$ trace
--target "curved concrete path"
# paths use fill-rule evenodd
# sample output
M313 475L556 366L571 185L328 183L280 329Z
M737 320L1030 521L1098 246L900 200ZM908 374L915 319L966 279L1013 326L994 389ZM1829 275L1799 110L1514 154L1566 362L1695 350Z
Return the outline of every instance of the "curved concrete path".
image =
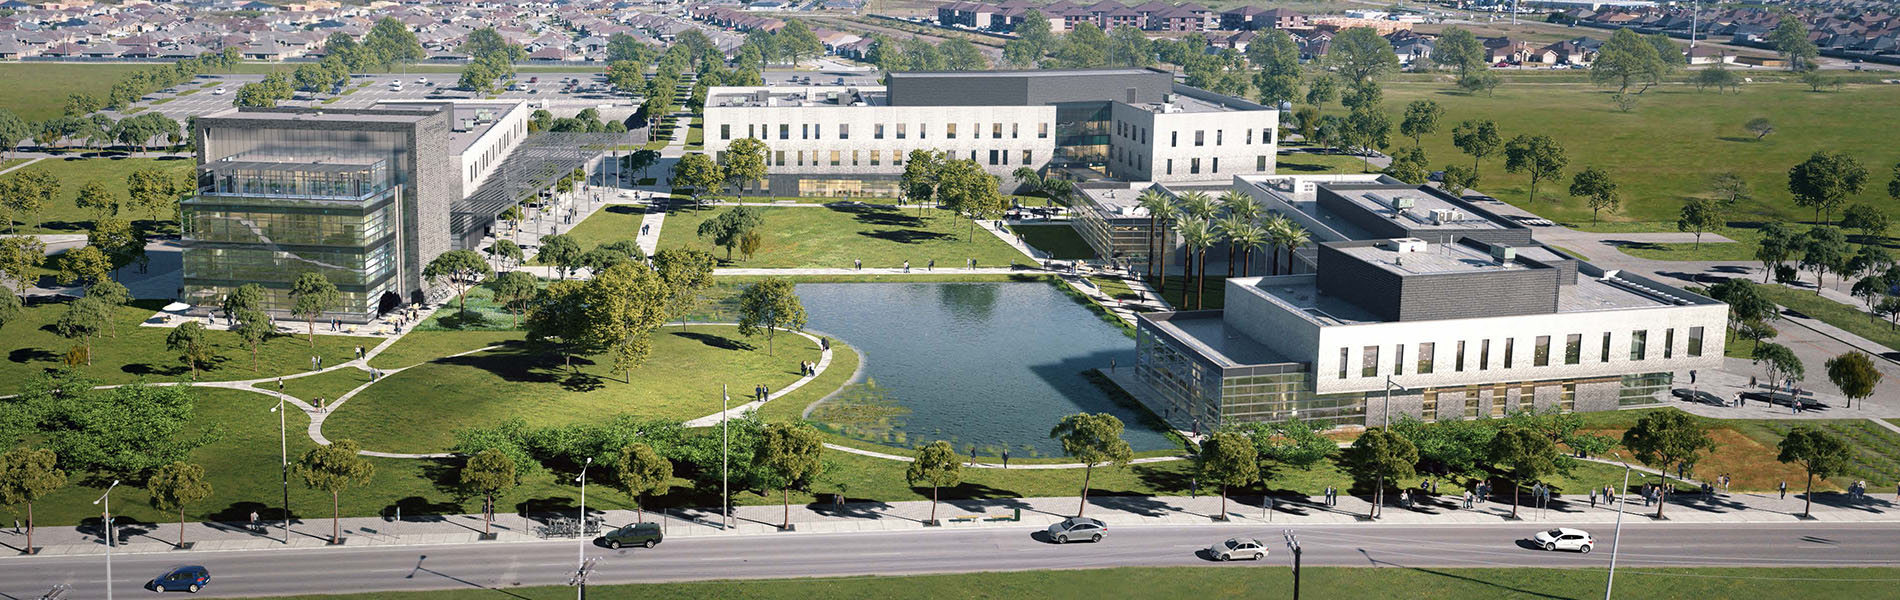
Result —
M780 398L797 390L824 373L832 361L833 353L829 347L823 347L821 357L812 375L808 375L774 392L770 392L765 400L757 400L716 413L684 422L682 426L690 428L717 426L722 420L739 417L749 412L756 410L767 402ZM816 336L803 331L781 330L794 333L822 346L821 340ZM701 324L736 325L731 323L694 323Z
M906 462L914 462L913 457L890 454L829 443L823 445L828 449L874 458ZM1084 468L1089 466L1081 463L1031 464L1017 463L1012 469L1039 470L1071 469ZM1170 456L1137 458L1130 461L1130 464L1144 464L1177 461L1187 459L1188 456ZM977 468L986 468L1001 469L1005 468L1001 463L972 462L965 465Z

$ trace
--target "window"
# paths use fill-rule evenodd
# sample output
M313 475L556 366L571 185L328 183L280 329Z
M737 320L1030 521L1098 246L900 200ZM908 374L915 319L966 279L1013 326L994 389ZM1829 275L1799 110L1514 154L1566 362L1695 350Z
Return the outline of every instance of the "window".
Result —
M895 135L896 139L905 139L907 131L907 124L899 123L896 126L896 130Z
M1455 360L1454 368L1455 372L1461 372L1465 371L1465 359L1466 351L1465 347L1466 343L1463 341L1457 341L1455 349Z
M1488 370L1489 362L1489 352L1491 344L1489 339L1481 340L1478 367L1479 371Z
M1342 347L1339 351L1338 370L1338 378L1343 379L1348 378L1349 348Z
M1149 131L1144 127L1139 128L1141 143L1145 144L1149 143Z
M1646 346L1647 330L1637 330L1632 332L1629 354L1632 361L1638 361L1645 360L1646 356Z
M1224 130L1216 130L1215 145L1219 146L1223 144L1224 136Z
M881 158L882 150L870 150L870 166L880 166L881 162Z
M1020 123L1010 123L1010 139L1018 139L1020 136Z
M874 124L874 139L885 139L885 126L882 124Z
M1611 353L1612 343L1612 335L1609 331L1602 334L1600 361L1605 363L1609 362Z
M1664 345L1662 349L1664 359L1668 359L1673 358L1673 348L1675 336L1675 328L1667 328L1665 331Z
M1550 344L1551 340L1550 336L1537 336L1534 341L1533 366L1541 367L1548 366L1549 360Z
M1503 368L1508 369L1513 368L1514 350L1514 342L1515 338L1506 338L1503 353Z
M860 163L860 150L853 150L852 153L851 166L858 166Z
M988 150L988 164L993 166L998 164L998 155L999 151L994 149Z
M1703 351L1704 327L1697 326L1689 329L1688 337L1687 356L1692 358L1697 357L1702 357Z
M1263 143L1271 144L1272 142L1271 134L1272 128L1262 128L1261 130L1260 137Z
M758 137L758 133L755 132L755 128L758 130L763 130L769 126L748 124L747 129L747 137Z
M1205 139L1204 130L1196 130L1194 133L1194 146L1199 147L1205 145Z
M1253 157L1253 170L1265 173L1267 169L1267 155L1261 153L1261 155Z
M947 123L945 127L945 135L947 139L956 139L957 135L957 128L955 123Z
M730 124L720 124L720 140L730 140L731 138Z
M1171 131L1170 134L1170 147L1178 147L1178 131Z
M810 124L801 124L801 139L810 139Z
M1049 131L1049 124L1045 122L1043 123L1039 123L1038 138L1047 138Z
M1173 169L1173 159L1166 159L1166 165L1165 173L1171 176Z
M1431 374L1433 371L1433 362L1434 358L1435 344L1431 342L1419 343L1417 351L1416 370L1417 374Z
M1219 173L1219 157L1211 157L1211 173Z
M789 124L779 124L779 140L785 140L789 139Z
M925 124L920 123L918 130L919 136L918 134L919 139L927 139L927 128Z
M832 150L830 153L830 166L840 166L841 162L841 151L837 150Z
M775 152L775 161L774 161L777 166L785 166L785 153L783 150L779 150Z
M1002 123L992 123L992 139L1002 139Z
M1395 352L1393 358L1393 375L1404 375L1404 347L1403 343L1395 346Z
M1022 153L1022 164L1027 165L1033 165L1033 151L1025 149L1021 151Z
M1189 174L1198 174L1201 170L1200 158L1195 157L1190 159L1190 167Z
M902 166L906 155L902 150L892 150L891 160L892 166Z
M1379 353L1379 346L1366 346L1362 348L1362 354L1361 377L1372 377L1377 376Z
M1581 334L1569 334L1566 339L1566 343L1564 360L1564 364L1569 365L1575 365L1580 364L1582 336Z
M1249 129L1245 131L1245 139L1244 143L1247 145L1251 145L1253 142L1253 136L1252 131L1253 130Z

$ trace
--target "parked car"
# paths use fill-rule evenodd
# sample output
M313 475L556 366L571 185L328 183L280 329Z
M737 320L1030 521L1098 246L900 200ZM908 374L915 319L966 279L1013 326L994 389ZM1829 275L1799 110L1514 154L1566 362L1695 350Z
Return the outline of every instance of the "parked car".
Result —
M415 80L417 84L427 84L429 80L425 77L419 77Z
M1575 550L1586 554L1590 552L1594 544L1594 539L1586 532L1581 530L1562 527L1540 532L1534 536L1533 541L1540 547L1547 551L1564 550Z
M1206 550L1212 558L1219 561L1228 561L1238 558L1246 558L1254 560L1262 560L1270 553L1263 544L1257 540L1244 538L1231 538L1224 541L1215 543Z
M1091 518L1081 517L1071 517L1050 526L1047 531L1052 540L1059 544L1065 544L1072 539L1078 540L1085 539L1092 542L1099 542L1103 537L1107 528L1105 523Z
M148 582L148 588L158 592L177 591L183 591L195 593L201 590L210 581L210 573L204 566L182 566L170 570Z
M652 548L662 541L664 536L658 523L637 523L622 527L607 533L598 538L597 542L611 549L618 549L624 546L642 546L646 548Z
M531 76L527 83L534 84L538 83L538 76Z
M222 87L218 87L213 90L213 95L223 95L227 93L226 88Z

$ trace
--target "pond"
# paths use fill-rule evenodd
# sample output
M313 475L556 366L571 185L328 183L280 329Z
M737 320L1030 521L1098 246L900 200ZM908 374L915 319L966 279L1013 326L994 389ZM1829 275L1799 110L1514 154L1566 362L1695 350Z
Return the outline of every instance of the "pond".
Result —
M944 438L965 454L972 445L989 456L1007 445L1013 458L1061 456L1060 443L1047 433L1064 416L1080 412L1108 412L1127 424L1125 438L1136 452L1174 447L1164 435L1141 425L1136 410L1118 406L1082 374L1090 368L1108 369L1112 358L1123 369L1134 365L1133 340L1046 282L1006 283L879 283L801 284L796 288L809 316L808 327L835 336L857 347L864 355L864 375L889 403L908 410L884 427L844 432L865 439L909 447Z

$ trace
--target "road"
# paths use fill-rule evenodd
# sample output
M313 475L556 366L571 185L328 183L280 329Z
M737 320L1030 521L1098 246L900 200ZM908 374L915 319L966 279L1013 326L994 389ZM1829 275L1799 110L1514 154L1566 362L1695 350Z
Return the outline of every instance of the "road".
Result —
M1237 535L1259 538L1275 550L1265 563L1276 567L1291 564L1278 528L1255 525L1116 527L1101 544L1053 545L1027 527L845 534L782 534L720 538L682 538L653 549L610 550L589 546L588 555L600 558L592 584L718 579L907 574L1145 566L1218 565L1195 552L1217 540ZM577 543L571 541L416 548L393 547L316 549L300 551L120 555L114 562L117 593L136 594L152 576L171 566L202 563L213 572L213 582L202 594L216 597L564 585L575 568ZM1619 566L1890 566L1900 563L1900 545L1892 542L1897 526L1863 524L1691 525L1632 523L1625 527ZM1295 528L1305 550L1304 564L1327 566L1425 567L1607 567L1610 529L1593 530L1601 547L1592 554L1537 551L1517 542L1549 524L1529 523L1518 525L1393 526L1377 525L1313 526ZM104 556L0 559L0 598L35 598L56 582L73 585L72 597L99 598Z

